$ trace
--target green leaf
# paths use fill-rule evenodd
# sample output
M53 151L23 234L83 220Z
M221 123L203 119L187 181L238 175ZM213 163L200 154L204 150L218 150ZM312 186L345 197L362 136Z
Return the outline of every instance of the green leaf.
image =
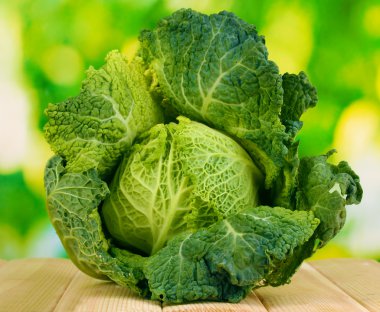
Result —
M332 151L325 155L313 157L306 157L301 159L298 178L298 188L296 196L296 209L299 210L313 211L315 215L321 222L317 230L317 237L321 242L320 247L324 246L327 242L335 236L344 225L346 217L346 210L345 205L356 204L361 201L363 191L360 184L359 178L346 162L340 162L337 166L327 163L327 158L335 151Z
M99 179L94 169L81 173L66 172L62 158L55 156L48 163L45 175L49 216L65 248L75 265L84 272L96 278L111 279L120 285L128 287L148 297L169 302L178 302L198 300L225 300L236 302L245 297L252 288L267 285L278 285L287 282L297 267L305 257L309 256L310 238L318 224L318 219L314 218L312 212L290 210L278 207L274 208L264 206L246 209L195 233L182 233L177 235L163 248L154 255L147 258L116 247L107 240L103 233L101 220L98 211L98 206L108 193L108 189L105 183Z
M247 150L255 161L265 173L267 189L280 173L286 153L288 136L279 118L283 99L282 79L277 67L274 63L268 60L268 55L264 42L264 38L258 35L255 27L241 20L231 13L223 12L209 16L188 9L177 11L171 16L161 21L154 31L143 31L140 36L141 46L141 55L153 74L155 91L163 97L165 105L179 114L204 123L214 128L225 131L239 141Z
M109 192L106 183L99 179L95 170L91 169L82 173L76 173L66 172L62 158L55 156L48 161L45 173L45 182L47 193L47 207L50 219L64 247L74 264L85 273L93 277L101 279L110 279L121 285L129 287L139 292L145 293L136 286L143 278L141 270L146 258L131 253L129 257L113 257L110 252L110 245L103 232L101 220L97 208Z
M144 270L152 293L152 299L160 299L170 302L180 302L190 300L226 300L234 302L241 300L252 288L260 287L266 285L278 285L288 282L290 277L301 262L310 255L308 241L319 223L310 212L294 211L278 207L273 208L264 206L250 208L217 223L208 228L202 229L194 233L185 233L177 236L156 254L150 257ZM304 245L307 247L305 253L301 253Z
M312 86L304 72L300 72L298 75L285 73L282 78L282 84L284 91L284 101L281 112L281 121L286 126L286 130L290 137L287 154L284 158L282 170L273 185L270 192L270 198L268 201L270 205L275 205L291 209L295 209L295 202L296 182L299 164L298 150L299 142L292 141L302 126L302 122L299 120L301 116L307 109L315 106L317 102L317 95L315 87Z
M304 72L300 72L298 75L286 73L282 76L282 85L284 90L283 105L281 112L281 121L287 128L287 130L293 138L301 128L303 123L300 120L301 115L309 108L314 107L318 101L316 88L312 86Z
M124 56L115 51L108 53L105 65L98 70L91 68L87 71L87 79L83 82L80 94L57 104L50 104L46 110L48 121L45 127L45 136L54 152L67 161L67 171L82 172L94 167L98 170L100 177L105 178L113 171L121 156L132 144L137 135L163 120L162 112L152 99L148 91L142 68L137 58L133 63L128 63Z
M269 193L269 198L265 200L272 206L279 206L290 209L295 210L295 202L296 182L298 171L299 164L298 151L299 142L297 141L290 145L288 153L284 159L284 165L279 176L274 183L274 184Z

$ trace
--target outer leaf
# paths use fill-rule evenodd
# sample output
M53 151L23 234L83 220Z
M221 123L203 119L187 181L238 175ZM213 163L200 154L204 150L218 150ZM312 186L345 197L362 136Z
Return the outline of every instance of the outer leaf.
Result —
M131 151L124 159L111 185L111 194L106 200L102 208L105 223L111 235L125 246L132 246L150 255L161 249L170 237L187 229L191 230L211 225L220 219L246 208L256 206L258 202L258 193L262 183L262 175L243 148L228 136L204 125L185 118L179 118L179 124L157 125L138 138Z
M272 206L279 206L290 209L295 210L295 196L297 184L296 182L298 171L299 163L298 152L298 148L299 142L297 141L289 146L289 151L285 159L284 165L281 172L279 177L275 182L269 193L270 198L266 200Z
M99 179L94 169L81 173L67 173L64 167L62 158L55 156L47 164L45 175L45 182L47 193L47 206L50 219L67 253L76 266L85 273L91 276L102 279L110 279L121 285L129 287L141 293L146 293L145 289L140 290L136 285L143 279L142 268L145 262L145 258L129 253L129 258L123 257L114 258L110 253L110 245L104 235L98 209L99 204L109 192L106 184Z
M308 241L319 223L310 212L293 211L279 207L275 208L262 206L245 210L213 225L206 229L202 229L192 234L185 234L176 237L154 256L150 257L144 270L148 280L153 299L160 299L171 302L181 302L185 300L196 300L201 299L239 301L253 288L263 286L267 284L276 285L286 283L295 270L294 263L300 264L304 258L310 255ZM303 245L307 246L306 252L302 254Z
M274 286L279 286L290 282L290 278L296 271L305 259L306 259L313 255L316 250L317 237L316 230L306 243L300 246L298 246L293 250L292 255L287 257L281 261L277 262L276 266L268 277L267 280L267 284Z
M238 139L265 173L267 187L269 188L281 169L287 151L286 142L288 138L279 116L281 110L283 93L281 76L276 65L268 59L263 37L258 35L255 27L241 20L231 13L225 12L208 16L191 10L181 10L162 20L154 31L145 31L141 33L141 54L144 60L150 67L155 76L156 90L163 96L166 106L194 120L203 122L214 128L223 130Z
M87 79L83 82L81 91L79 95L57 104L49 104L46 113L48 117L48 122L45 127L45 135L54 152L64 158L67 162L67 170L75 172L82 172L95 167L102 178L109 175L117 164L121 156L131 145L137 135L163 120L162 114L159 107L154 103L147 89L143 71L137 59L134 63L128 64L126 60L120 53L113 51L106 58L107 63L99 70L90 68L87 73Z
M247 209L194 234L184 233L177 235L162 249L155 255L149 258L145 258L127 251L112 247L104 236L97 208L108 192L106 184L99 179L94 169L81 173L66 172L61 158L56 156L49 161L45 176L49 216L64 246L73 262L85 273L98 278L109 278L121 285L129 287L153 299L159 299L169 302L179 302L205 299L212 300L227 300L235 302L245 297L252 287L259 287L266 284L277 285L287 282L303 259L310 254L309 239L318 223L311 212L293 211L282 208L260 207Z
M285 73L282 78L283 80L282 84L284 91L284 101L281 112L281 121L286 127L287 131L292 139L288 145L288 152L284 159L283 167L279 176L271 189L269 204L276 205L287 208L295 209L296 178L297 178L299 162L298 153L298 142L293 142L293 139L302 126L302 122L299 120L301 116L307 109L315 106L317 102L317 95L315 87L312 86L304 72L300 72L298 75Z
M339 232L345 223L346 213L345 204L356 204L360 202L362 197L362 189L358 177L349 166L346 162L340 162L337 166L327 163L327 158L335 151L332 151L325 155L314 157L308 157L301 159L298 178L297 203L297 209L302 210L313 211L316 217L320 219L321 223L317 230L317 238L321 241L320 248L324 245Z
M298 75L285 73L282 78L282 84L284 91L283 106L281 112L281 119L283 124L287 126L287 131L294 137L298 131L302 127L302 123L300 120L301 115L309 108L314 107L318 101L316 88L310 84L309 80L304 72L300 72Z

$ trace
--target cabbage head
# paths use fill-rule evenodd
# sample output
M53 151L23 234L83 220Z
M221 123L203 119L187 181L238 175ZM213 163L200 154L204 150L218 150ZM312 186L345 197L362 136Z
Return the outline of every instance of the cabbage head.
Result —
M239 302L255 288L269 285L276 286L288 283L302 261L329 242L344 225L347 205L360 203L362 196L362 189L357 175L344 160L336 165L327 162L334 150L323 155L299 158L296 136L302 127L301 114L317 104L317 93L304 72L280 74L277 64L269 60L264 38L258 34L256 28L229 12L207 15L188 9L183 9L160 21L155 29L141 31L139 52L129 61L118 51L111 51L106 58L106 63L99 69L90 68L79 94L56 104L48 104L46 112L45 136L55 154L47 163L44 177L49 217L69 257L80 270L95 278L109 280L131 289L145 298L171 303L205 300Z
M153 127L138 138L122 162L110 186L110 195L103 204L102 211L105 223L111 234L121 245L139 250L148 255L155 253L163 247L168 239L183 231L207 227L228 216L250 207L258 206L258 195L263 178L261 173L243 148L232 139L220 132L204 125L184 118L179 118L180 123L160 124Z

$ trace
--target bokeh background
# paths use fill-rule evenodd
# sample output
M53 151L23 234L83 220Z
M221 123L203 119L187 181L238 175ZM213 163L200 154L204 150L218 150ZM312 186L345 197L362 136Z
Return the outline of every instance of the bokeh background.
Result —
M86 68L101 66L108 51L118 49L131 57L137 48L137 36L141 29L154 27L159 19L182 7L189 7L207 13L229 10L256 26L260 34L265 35L270 58L278 64L282 73L305 71L318 90L319 100L317 107L307 112L303 118L305 125L299 136L301 155L315 155L324 153L334 147L339 151L331 161L347 160L360 176L365 193L361 205L348 207L348 218L345 228L328 246L317 253L314 257L366 257L380 259L380 29L380 1L362 0L306 1L200 0L191 1L175 0L115 0L111 1L15 0L0 2L0 258L8 259L26 257L64 257L65 253L47 218L44 201L43 172L46 161L52 154L43 136L43 126L46 121L43 111L49 102L57 102L78 93Z

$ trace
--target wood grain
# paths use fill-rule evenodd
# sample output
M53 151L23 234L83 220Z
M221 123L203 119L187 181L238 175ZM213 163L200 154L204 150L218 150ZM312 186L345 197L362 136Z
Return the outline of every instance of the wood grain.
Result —
M380 311L380 265L376 261L370 260L338 259L334 259L328 261L322 260L309 262L310 264L331 281L340 288L364 306L370 311Z
M260 312L267 312L267 310L262 304L254 292L252 294L238 304L218 302L204 302L188 304L176 305L164 305L163 310L165 312L200 312L204 311L221 312L253 312L251 311Z
M128 289L120 286L112 282L97 280L87 276L81 272L78 272L68 287L55 309L54 312L65 312L69 311L76 312L92 311L90 312L113 311L127 311L140 312L150 311L154 312L162 310L159 302L142 299Z
M0 261L0 312L27 311L37 312L52 311L56 312L67 311L79 312L84 311L120 311L143 312L148 311L157 312L162 310L166 312L223 312L227 311L246 312L252 311L263 312L267 311L278 312L311 312L340 311L349 312L380 311L380 264L370 260L339 259L314 261L310 264L304 263L301 268L295 275L290 284L276 288L266 287L257 290L240 303L236 304L217 302L205 302L177 305L167 305L161 306L160 302L142 299L130 291L111 282L101 281L89 277L77 270L69 260L57 259L25 259L23 260Z
M63 293L77 271L73 264L67 260L61 259L25 259L9 261L0 266L0 311L15 311L19 312L42 311L52 311L56 305Z
M291 283L287 285L278 287L266 287L258 289L255 292L268 311L279 312L331 311L338 312L359 312L369 311L361 305L314 269L311 265L304 263L299 271L294 275Z

